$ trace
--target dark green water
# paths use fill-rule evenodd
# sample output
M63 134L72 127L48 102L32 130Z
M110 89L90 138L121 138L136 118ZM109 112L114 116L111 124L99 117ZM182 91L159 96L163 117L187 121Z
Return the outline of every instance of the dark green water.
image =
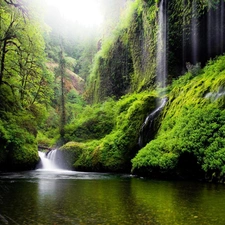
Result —
M0 224L33 225L63 225L72 224L83 225L87 224L100 225L105 225L110 224L121 225L125 224L134 225L138 224L142 225L149 224L153 225L158 224L166 225L185 224L189 225L196 224L218 224L225 225L225 186L221 185L201 183L173 181L158 181L135 178L128 175L118 175L93 173L61 172L33 171L31 172L0 174Z

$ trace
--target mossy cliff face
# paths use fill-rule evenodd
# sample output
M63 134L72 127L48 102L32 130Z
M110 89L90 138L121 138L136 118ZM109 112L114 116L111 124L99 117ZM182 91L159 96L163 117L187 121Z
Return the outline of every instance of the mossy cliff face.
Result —
M95 60L89 83L89 89L87 93L89 100L94 103L102 101L109 97L115 97L118 99L125 94L129 92L139 91L153 87L155 76L156 63L155 52L157 28L156 17L158 8L156 3L147 4L145 1L139 0L131 3L126 16L122 20L115 32L111 40L104 40L102 48L98 53Z
M166 106L160 128L155 139L141 149L132 161L133 165L133 173L154 177L162 176L166 177L197 178L224 181L225 175L225 169L224 165L225 161L225 91L225 57L223 56L214 61L210 61L204 69L194 74L190 72L176 81L169 87L170 91L168 95L169 99L167 106Z
M113 100L106 102L102 105L94 108L91 113L91 108L87 109L89 113L84 112L84 114L91 114L97 116L99 113L109 115L104 117L107 121L110 117L112 129L100 134L101 138L85 141L81 143L71 141L64 145L61 149L67 159L68 165L78 170L97 171L125 171L129 172L132 164L132 172L141 176L170 178L195 179L204 179L224 182L225 176L225 94L225 56L222 56L213 61L210 61L204 69L195 68L183 76L173 82L168 88L167 96L168 100L157 120L156 136L143 148L139 150L138 141L141 127L147 115L156 108L156 96L152 93L144 92L125 96L117 102ZM79 126L69 127L68 132L79 130L80 125ZM83 126L87 125L88 117L87 120L83 119ZM106 124L101 120L98 125L100 126Z
M110 97L114 97L118 99L126 93L140 92L144 90L153 90L158 84L156 83L157 49L157 38L159 30L159 11L160 1L156 0L147 1L145 0L136 0L131 2L125 14L121 19L120 23L112 35L111 39L103 41L102 49L98 52L94 63L87 93L87 97L91 103L101 102ZM171 83L173 78L175 78L186 72L188 68L187 63L194 65L200 62L203 67L210 58L223 53L225 49L225 42L223 38L225 35L225 15L223 12L225 1L177 0L162 0L165 5L165 12L167 19L164 25L166 32L167 65L169 74L167 83ZM160 51L159 45L157 50Z

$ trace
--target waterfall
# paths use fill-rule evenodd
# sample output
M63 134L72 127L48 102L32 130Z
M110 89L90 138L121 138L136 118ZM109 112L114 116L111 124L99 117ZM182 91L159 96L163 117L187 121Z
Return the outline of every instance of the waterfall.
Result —
M168 29L168 25L167 4L167 0L161 0L159 6L158 23L159 29L158 27L157 48L157 69L156 73L157 73L156 79L158 84L160 88L165 88L167 84L167 80L168 68L167 61ZM144 147L154 136L155 131L154 126L154 122L157 117L160 113L161 111L164 107L167 101L167 98L163 98L161 102L157 108L147 116L140 130L139 141L138 139L138 144L140 147ZM158 101L157 104L158 106Z
M186 20L185 15L183 15L183 19L182 34L182 73L183 75L186 71L186 46L187 42L186 41L187 37L186 24ZM186 6L186 2L187 1L183 0L183 8L187 7Z
M207 45L208 57L209 59L212 53L212 42L211 44L212 40L211 38L212 22L212 10L209 9L207 20Z
M196 0L194 0L192 3L192 12L191 29L191 33L192 49L192 64L197 64L198 60L198 40L199 42L198 35L198 12L197 7Z
M159 7L159 14L158 21L159 27L158 31L157 48L157 81L158 85L162 88L166 87L167 75L168 71L167 66L167 32L167 0L161 0Z
M221 1L213 4L215 5L212 5L211 0L209 0L208 3L208 8L207 27L207 44L208 54L208 58L212 58L216 56L217 55L224 53L224 0L219 0Z
M220 52L223 53L224 51L224 2L225 1L221 0L220 11L221 9L220 14L220 32L221 30L220 37Z
M138 144L141 147L143 147L153 138L155 129L154 128L154 122L155 120L158 116L162 110L165 106L167 101L167 98L163 98L159 107L158 107L152 112L147 116L141 128L139 137Z
M57 165L58 158L57 154L57 150L52 150L47 153L47 154L43 152L39 151L38 152L40 159L40 161L38 165L37 164L37 169L50 170L50 171L52 170L56 170L60 169Z

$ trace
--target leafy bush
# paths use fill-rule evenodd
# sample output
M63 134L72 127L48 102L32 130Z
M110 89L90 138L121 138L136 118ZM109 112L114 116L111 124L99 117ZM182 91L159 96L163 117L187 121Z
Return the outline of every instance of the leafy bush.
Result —
M5 118L0 120L0 143L1 141L0 150L0 155L1 169L6 169L10 170L19 169L27 169L34 168L38 160L37 146L35 138L36 132L34 119L25 112L18 115L14 115L8 112L4 117Z
M66 134L65 133L65 138L67 142L70 141L82 142L87 141L94 139L99 139L103 137L107 134L110 133L113 128L115 121L114 122L115 109L114 104L115 106L115 102L111 100L108 101L101 105L96 105L92 107L88 106L84 108L83 109L77 116L72 123L66 126L65 130Z

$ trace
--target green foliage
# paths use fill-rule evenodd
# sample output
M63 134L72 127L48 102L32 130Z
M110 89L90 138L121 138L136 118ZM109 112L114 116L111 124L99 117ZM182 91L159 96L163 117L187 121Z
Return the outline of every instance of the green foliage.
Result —
M66 56L65 58L66 64L66 68L71 69L69 70L74 71L75 67L77 64L77 63L76 59L75 59L71 57Z
M75 169L83 170L106 171L121 171L125 170L128 171L130 167L130 159L136 154L139 134L138 130L142 127L141 126L147 114L155 108L155 96L151 93L145 93L129 95L125 96L118 101L109 100L100 105L100 104L92 106L86 106L81 115L74 122L74 124L68 125L66 128L66 137L68 141L76 141L76 142L70 142L62 147L61 149L66 151L69 145L69 151L77 152L77 144L79 147L79 154L73 159ZM77 141L82 141L83 143L78 145Z
M1 141L0 150L0 157L1 165L0 169L7 169L11 170L16 169L29 169L34 167L38 160L37 147L35 138L36 132L36 125L33 117L25 112L21 112L16 116L8 112L8 113L1 117L0 122L0 143Z
M225 57L223 56L213 61L210 61L206 67L196 76L193 77L192 74L188 73L179 79L175 81L171 87L169 95L169 104L165 109L164 119L161 122L161 126L156 139L152 141L141 150L132 161L133 165L133 171L136 173L152 175L156 172L164 173L166 171L167 175L172 174L180 175L180 161L183 154L192 155L195 160L195 165L186 163L186 169L196 166L197 170L193 171L197 177L204 172L208 179L224 179L224 158L223 154L225 146L225 119L224 102L220 100L224 99L224 93L220 91L224 88L224 81L225 66L224 68ZM209 99L207 94L217 92L216 98Z
M29 169L34 167L38 160L36 137L37 133L37 124L42 122L46 115L46 105L48 105L52 94L51 86L53 75L47 71L45 64L45 45L43 37L44 26L35 19L36 13L32 13L35 7L31 4L23 5L27 2L14 1L12 5L6 4L6 0L0 3L0 18L1 22L0 37L0 128L0 169L10 170L19 169Z
M78 141L83 142L87 141L91 139L99 139L103 137L112 130L113 127L115 122L114 119L115 111L114 106L115 102L111 100L101 105L96 105L91 107L87 106L78 112L77 110L77 115L74 119L74 123L72 120L71 124L67 125L65 129L66 133L65 137L66 141Z

